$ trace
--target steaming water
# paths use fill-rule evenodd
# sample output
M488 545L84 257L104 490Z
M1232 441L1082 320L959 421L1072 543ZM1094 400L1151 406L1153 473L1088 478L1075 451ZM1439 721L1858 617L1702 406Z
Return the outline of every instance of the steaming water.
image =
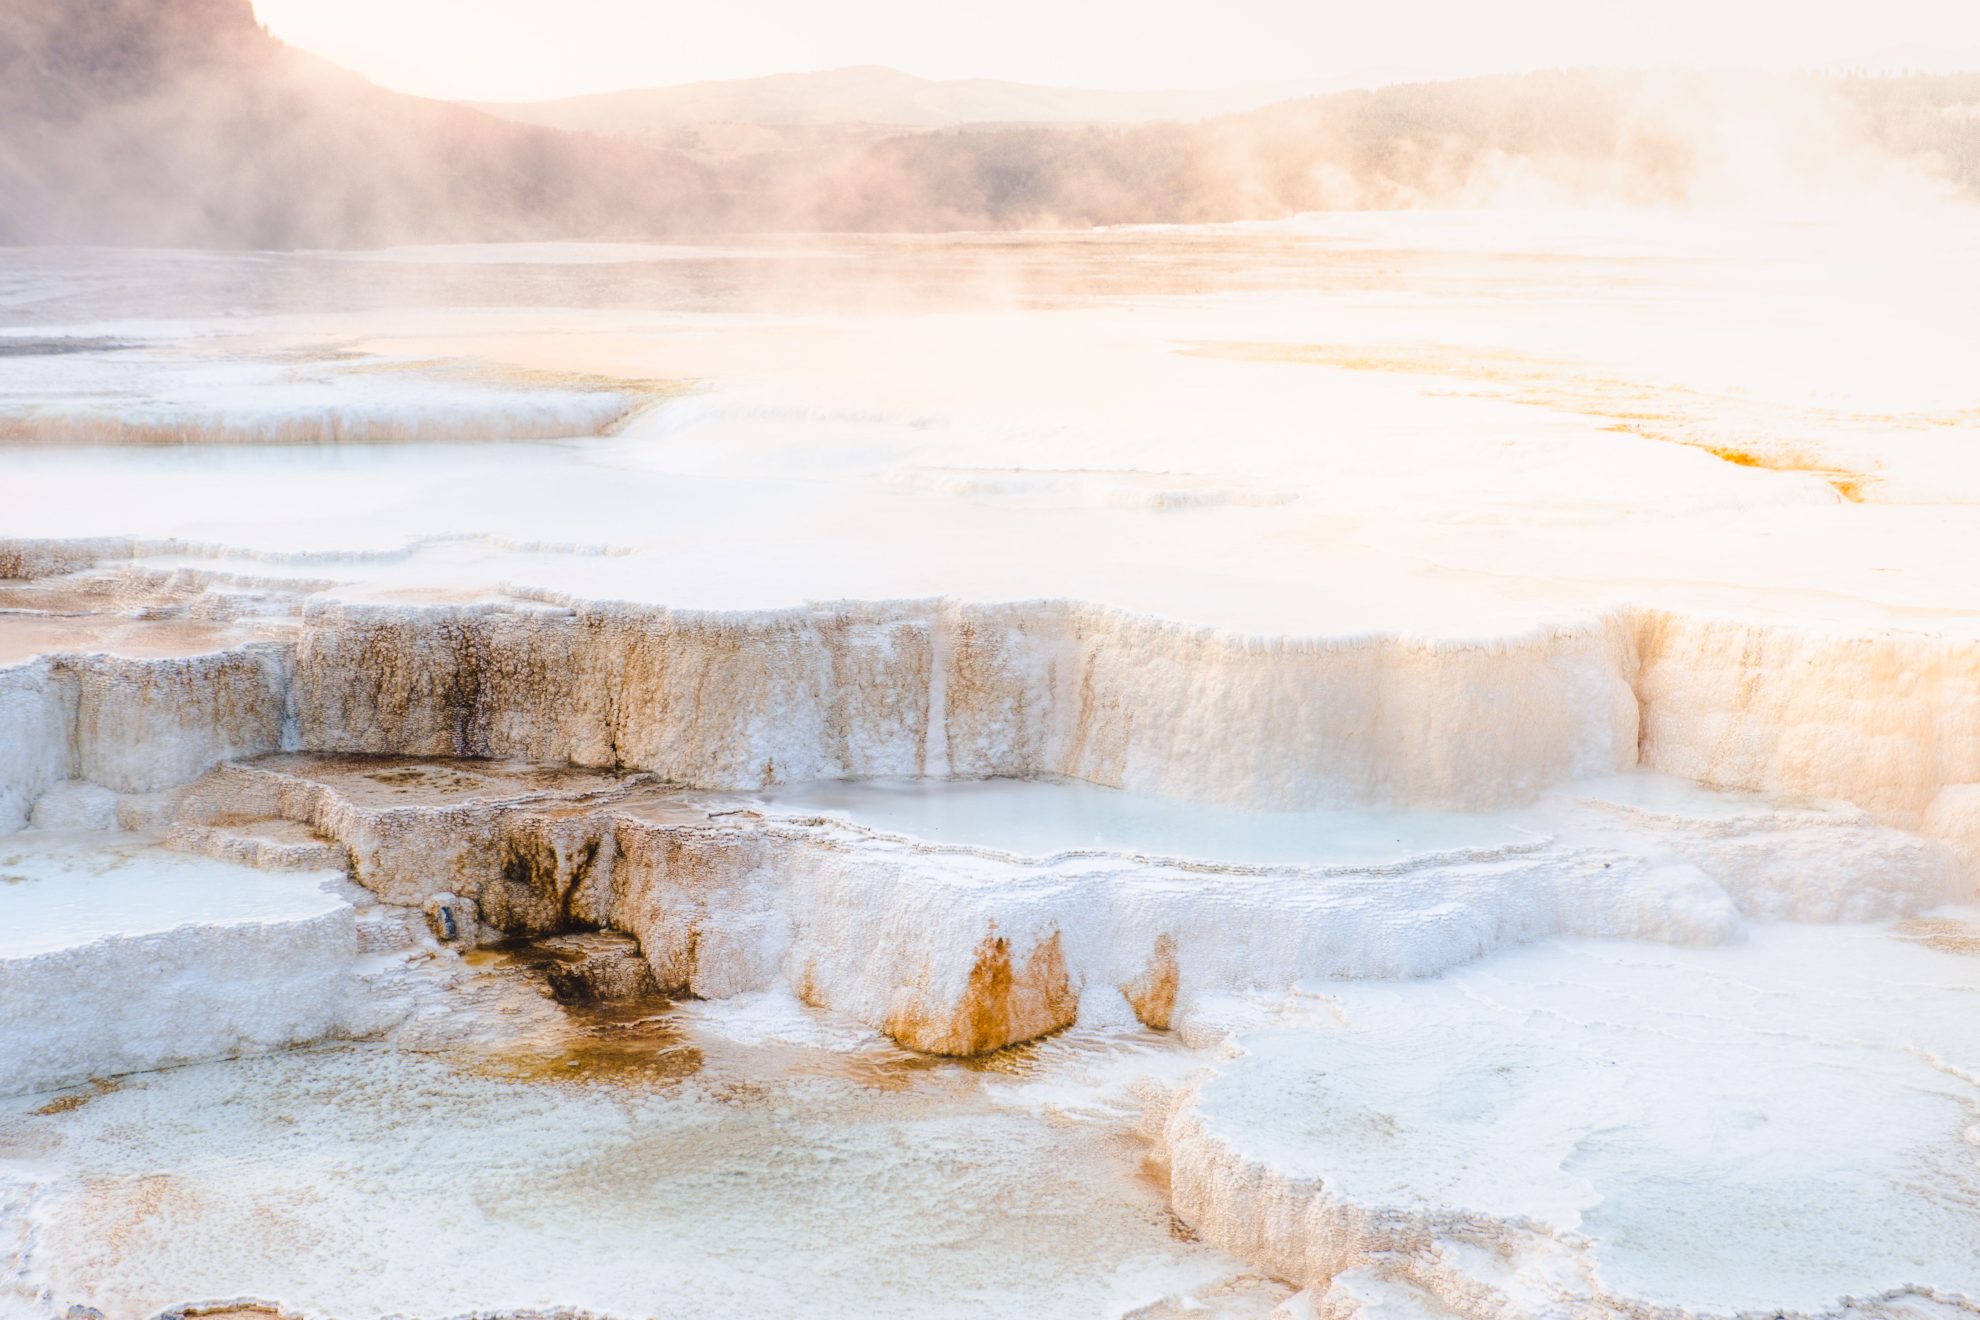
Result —
M1861 623L1971 614L1980 586L1954 567L1980 534L1980 418L1965 380L1961 327L1979 289L1965 233L1680 220L1593 225L1502 216L1364 218L1215 230L1122 231L1094 237L867 241L653 259L642 249L532 247L487 264L390 257L119 258L121 284L83 278L93 256L5 255L13 337L112 337L128 349L0 358L0 422L110 439L150 426L158 437L574 436L552 445L58 450L10 454L8 530L20 535L136 534L258 556L392 551L397 557L337 575L391 587L490 592L504 585L707 609L894 597L1075 598L1250 632L1494 634L1621 602ZM609 561L547 548L623 551Z

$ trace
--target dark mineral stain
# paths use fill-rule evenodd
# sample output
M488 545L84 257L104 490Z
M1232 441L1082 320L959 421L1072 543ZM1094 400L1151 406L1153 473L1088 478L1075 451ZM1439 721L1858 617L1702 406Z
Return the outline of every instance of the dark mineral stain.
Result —
M37 1116L52 1116L74 1111L99 1096L112 1093L121 1089L121 1083L114 1079L96 1079L89 1083L88 1088L76 1090L52 1099L33 1111Z
M109 338L75 337L31 338L0 337L0 358L42 356L54 356L79 353L126 350L135 347L134 343Z
M621 1022L593 1021L554 1041L506 1047L479 1057L474 1070L503 1080L558 1085L609 1086L639 1088L670 1083L698 1074L703 1065L702 1051L688 1043L684 1033L664 1016Z
M363 777L385 786L403 790L423 789L454 792L482 787L484 780L446 766L408 765L368 772Z
M703 1065L702 1053L679 1027L669 997L648 991L610 999L570 991L567 977L591 955L555 941L519 939L475 951L468 956L469 965L528 980L541 994L556 1000L560 1011L560 1027L540 1037L511 1042L472 1055L469 1066L476 1072L505 1080L556 1085L597 1085L638 1088L669 1084L698 1073Z

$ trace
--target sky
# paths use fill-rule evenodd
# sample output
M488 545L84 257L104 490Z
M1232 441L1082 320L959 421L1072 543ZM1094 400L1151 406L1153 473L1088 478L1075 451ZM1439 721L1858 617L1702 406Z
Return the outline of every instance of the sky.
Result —
M990 77L1068 86L1132 89L1243 87L1285 84L1313 88L1565 66L1654 65L1719 68L1980 68L1980 0L1308 0L1003 0L965 5L935 0L706 0L692 4L629 0L256 0L257 14L275 35L400 91L458 99L519 100L860 64L883 64L933 78Z

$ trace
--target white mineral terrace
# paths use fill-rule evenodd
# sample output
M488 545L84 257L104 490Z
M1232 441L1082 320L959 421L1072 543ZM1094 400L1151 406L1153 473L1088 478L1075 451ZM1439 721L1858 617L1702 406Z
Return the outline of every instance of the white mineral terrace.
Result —
M0 1044L0 1075L11 1092L37 1091L103 1076L314 1040L346 1026L353 1011L357 939L351 906L323 889L343 876L325 871L267 875L247 867L160 849L151 840L113 833L32 830L0 840L0 989L10 1017Z
M1980 1308L1980 406L1968 362L1980 267L1970 229L1500 214L1340 217L1267 226L656 247L521 245L333 255L0 252L0 1317L870 1316L1412 1317L1842 1315L1922 1320Z

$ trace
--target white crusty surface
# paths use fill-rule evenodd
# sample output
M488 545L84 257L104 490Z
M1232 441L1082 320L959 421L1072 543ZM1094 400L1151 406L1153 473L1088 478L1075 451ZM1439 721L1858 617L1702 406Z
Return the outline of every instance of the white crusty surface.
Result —
M1288 1025L1240 1033L1237 1050L1180 1100L1165 1128L1177 1212L1215 1241L1353 1313L1368 1279L1413 1287L1453 1312L1635 1314L1831 1313L1907 1292L1950 1299L1980 1297L1980 1161L1972 1119L1980 1097L1980 1034L1969 1004L1980 984L1980 913L1970 908L1894 925L1757 927L1742 945L1705 950L1563 940L1507 953L1425 982L1317 987Z
M34 1092L97 1078L303 1043L345 1030L370 1012L357 998L357 937L351 903L326 888L342 880L341 872L264 873L234 864L167 851L142 835L29 831L0 841L0 1092Z

